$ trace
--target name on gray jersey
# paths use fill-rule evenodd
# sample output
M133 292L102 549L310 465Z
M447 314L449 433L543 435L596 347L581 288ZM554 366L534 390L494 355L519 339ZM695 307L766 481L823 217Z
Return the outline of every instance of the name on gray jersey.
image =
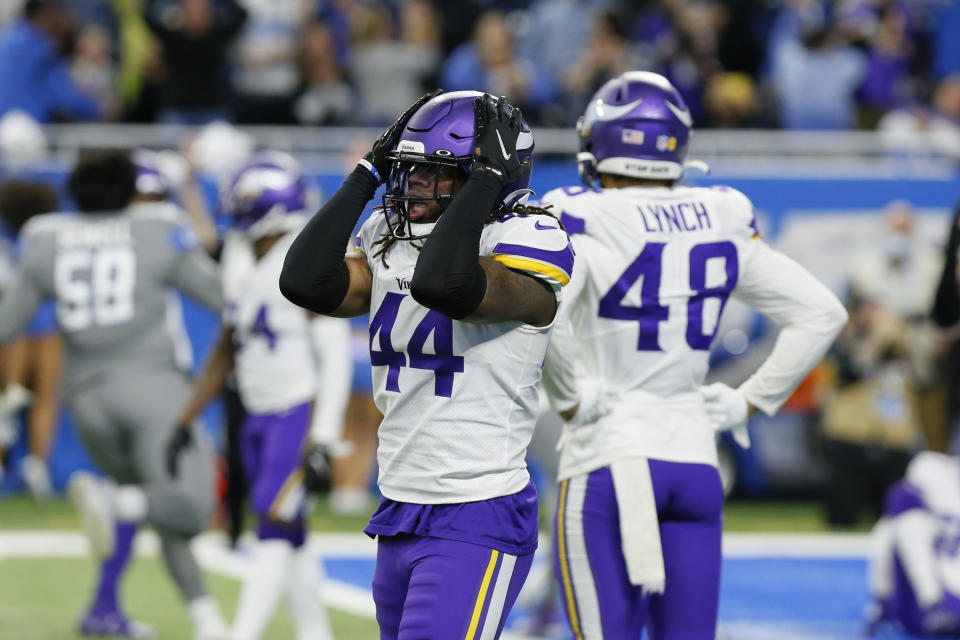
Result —
M57 233L57 243L59 248L67 248L112 245L128 245L132 243L132 236L129 220L125 218L119 218L94 222L87 220L82 223L78 220L76 224L70 224Z

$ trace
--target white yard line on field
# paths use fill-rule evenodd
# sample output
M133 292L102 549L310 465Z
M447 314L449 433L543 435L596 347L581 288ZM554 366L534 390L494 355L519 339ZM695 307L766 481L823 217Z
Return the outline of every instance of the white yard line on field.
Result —
M866 557L869 542L869 534L821 533L802 534L778 533L735 533L724 535L723 548L725 557ZM0 531L0 557L81 557L87 555L87 542L79 531L28 530ZM376 554L376 543L363 534L339 533L312 533L309 542L316 553L328 558L374 558ZM235 555L226 548L224 535L216 533L208 533L197 537L193 543L198 554L215 554L218 550L227 555ZM158 539L152 531L146 530L139 533L136 540L136 552L145 555L155 555L159 549Z
M866 557L869 539L868 534L839 534L827 533L805 534L737 534L725 534L723 542L724 556L728 558L754 557L821 558ZM0 531L0 563L6 558L76 558L88 556L88 544L79 531L58 531L38 530ZM253 537L242 539L239 551L229 550L224 535L217 533L207 533L195 538L192 544L201 565L209 571L238 580L242 579L248 566ZM337 533L312 533L308 543L317 557L373 560L376 555L376 543L363 534ZM375 618L375 609L370 590L344 581L327 578L324 582L324 599L333 608L365 618ZM731 622L721 626L721 637L744 639L774 637L769 635L770 629L762 625ZM138 555L155 556L159 551L159 541L154 531L144 530L137 534L135 549ZM802 633L784 635L777 626L778 639L792 640L804 637ZM525 640L524 636L504 631L502 640Z

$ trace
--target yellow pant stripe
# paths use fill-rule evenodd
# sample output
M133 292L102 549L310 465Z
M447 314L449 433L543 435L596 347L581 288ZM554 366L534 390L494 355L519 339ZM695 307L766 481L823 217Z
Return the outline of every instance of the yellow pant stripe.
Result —
M569 480L565 480L561 482L557 519L557 540L559 557L564 594L566 598L570 622L575 638L579 640L583 638L580 628L568 562L566 544L566 533L564 528L565 516L565 511Z
M280 514L283 504L289 493L303 483L303 471L299 466L289 474L281 488L268 510L268 517L277 520L282 519Z
M493 549L491 554L473 611L470 624L464 640L473 640L477 630L486 596L499 556L499 550Z

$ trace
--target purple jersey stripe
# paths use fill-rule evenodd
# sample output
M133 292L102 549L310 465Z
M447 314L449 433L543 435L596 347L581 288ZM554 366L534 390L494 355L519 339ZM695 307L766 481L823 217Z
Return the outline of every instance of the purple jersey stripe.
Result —
M569 242L564 249L557 251L538 249L522 245L504 243L500 243L495 246L492 254L503 254L532 259L551 264L557 267L567 274L571 274L573 270L574 256L572 249Z
M571 215L565 212L561 212L560 219L567 233L571 235L583 233L585 232L585 219Z
M889 517L898 515L907 511L914 509L927 509L921 493L916 487L905 481L900 481L892 486L888 491L885 497L884 511L884 515Z

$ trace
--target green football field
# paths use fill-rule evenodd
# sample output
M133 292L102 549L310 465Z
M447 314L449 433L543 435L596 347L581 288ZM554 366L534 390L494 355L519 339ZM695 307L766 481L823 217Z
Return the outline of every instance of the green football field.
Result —
M0 543L0 637L4 640L71 640L82 637L76 631L78 621L87 606L96 575L93 562L86 558L35 558L5 557ZM129 615L155 627L161 640L191 640L191 626L177 594L158 557L140 557L132 561L122 588L123 603ZM78 521L68 501L61 498L38 504L23 496L0 496L0 533L18 530L66 531L78 529ZM371 619L353 615L331 608L329 612L336 638L361 639L378 637L376 622ZM227 620L232 619L240 588L239 580L208 572L209 584ZM319 531L358 532L365 522L365 518L333 518L322 505L314 513L312 528ZM263 640L288 639L294 637L286 604L280 604Z
M724 529L731 532L816 532L829 530L822 518L822 510L819 504L809 501L732 500L726 503ZM24 495L0 496L0 530L34 529L73 530L78 528L77 518L68 501L60 497L43 503L37 503ZM315 531L340 532L360 532L367 521L365 517L349 517L333 516L322 501L316 507L311 517L310 530ZM872 525L872 520L863 519L855 531L868 531ZM550 517L549 511L541 509L541 526L545 525Z
M83 637L75 632L77 622L84 611L94 578L94 568L91 560L70 558L30 559L8 558L0 562L0 636L10 640L70 640ZM147 621L157 629L160 639L191 640L191 626L170 580L157 557L138 557L132 563L124 584L124 601L128 614L137 619ZM374 621L330 609L330 617L337 638L377 638L377 628ZM208 573L209 583L226 617L231 620L241 587L238 581ZM265 635L264 639L283 639L294 637L286 606L280 606Z
M95 577L93 561L83 557L18 557L12 554L5 557L0 545L0 638L12 640L54 640L79 638L74 629L85 608ZM176 593L158 558L140 556L132 562L123 587L123 600L129 614L156 627L161 639L191 640L190 626ZM825 530L818 504L807 502L749 502L731 502L726 510L725 530L732 532L816 532ZM21 530L64 531L77 530L77 520L68 502L62 498L38 505L24 496L0 497L0 533ZM337 638L361 639L378 637L374 620L331 608L330 615ZM208 573L211 587L227 619L232 619L240 588L240 582L220 574ZM322 504L313 515L312 527L314 531L341 532L360 532L365 518L333 518ZM282 605L278 610L265 636L267 640L292 638L292 629L286 606Z

